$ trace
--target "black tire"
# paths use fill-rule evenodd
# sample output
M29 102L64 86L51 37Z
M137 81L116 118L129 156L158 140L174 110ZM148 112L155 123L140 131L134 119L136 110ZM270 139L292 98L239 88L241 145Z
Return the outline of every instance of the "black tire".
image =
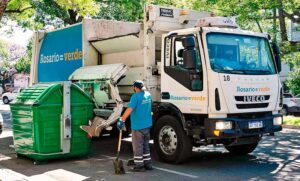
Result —
M9 104L9 100L8 97L4 96L6 97L3 97L3 103L5 104Z
M165 162L169 163L173 163L177 164L181 163L185 161L191 156L193 144L192 143L192 138L188 137L183 129L183 128L180 123L176 118L172 116L167 115L158 119L155 125L154 126L154 144L155 150L159 159ZM165 145L172 144L169 142L175 143L171 141L171 136L166 133L162 131L166 129L164 128L169 128L174 138L176 139L176 149L172 149L171 153L166 153L166 149L162 148L164 144ZM168 137L166 139L164 137L164 136ZM165 140L168 139L170 140L166 141ZM164 141L160 141L160 140L164 140ZM173 135L175 134L176 136Z
M226 149L231 153L237 155L246 155L254 151L258 144L258 142L256 143L242 145L232 146L225 146Z
M281 114L285 116L289 114L288 110L286 106L283 106L282 111L281 109Z

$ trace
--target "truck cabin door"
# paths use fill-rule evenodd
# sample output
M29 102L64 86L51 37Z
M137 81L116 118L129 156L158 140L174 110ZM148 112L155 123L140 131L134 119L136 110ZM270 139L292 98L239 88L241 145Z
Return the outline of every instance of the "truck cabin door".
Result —
M207 91L206 70L202 67L206 67L201 46L201 44L199 45L200 38L195 34L190 34L188 35L170 35L164 38L164 53L162 62L163 64L161 74L161 98L162 102L167 102L171 103L176 106L184 113L207 114L208 101L207 96Z

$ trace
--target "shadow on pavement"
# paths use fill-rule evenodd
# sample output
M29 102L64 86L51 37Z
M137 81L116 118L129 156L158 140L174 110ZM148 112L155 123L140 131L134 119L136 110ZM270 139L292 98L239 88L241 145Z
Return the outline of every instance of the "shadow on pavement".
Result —
M180 165L171 165L154 160L154 166L160 168L172 170L193 175L204 180L299 180L300 176L300 132L292 130L285 130L274 137L265 137L254 152L247 156L236 156L229 154L222 146L212 147L214 146L196 148L190 160ZM70 174L77 178L81 177L88 180L168 180L192 180L189 178L159 170L143 173L129 173L124 176L115 176L112 162L116 154L117 138L105 137L98 139L93 139L92 147L90 157L86 159L75 158L64 160L53 160L44 165L34 165L32 160L24 158L16 158L14 149L9 146L13 144L12 136L0 138L0 165L31 178L35 178L42 174L50 175L56 173L60 174L59 180L68 180ZM131 143L123 141L121 159L127 159L132 157Z

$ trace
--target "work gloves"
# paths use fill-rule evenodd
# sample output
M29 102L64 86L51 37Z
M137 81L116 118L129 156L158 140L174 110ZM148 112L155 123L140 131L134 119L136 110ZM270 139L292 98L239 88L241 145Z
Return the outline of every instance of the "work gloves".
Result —
M117 127L120 131L121 130L124 128L125 124L121 119L120 117L117 122Z

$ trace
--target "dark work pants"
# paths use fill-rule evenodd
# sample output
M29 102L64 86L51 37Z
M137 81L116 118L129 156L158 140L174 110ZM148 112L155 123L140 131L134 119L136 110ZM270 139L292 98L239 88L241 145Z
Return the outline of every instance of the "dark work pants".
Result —
M152 164L151 160L149 143L150 137L150 128L144 128L146 129L136 130L132 130L132 142L134 157L134 162L138 167L141 166Z

